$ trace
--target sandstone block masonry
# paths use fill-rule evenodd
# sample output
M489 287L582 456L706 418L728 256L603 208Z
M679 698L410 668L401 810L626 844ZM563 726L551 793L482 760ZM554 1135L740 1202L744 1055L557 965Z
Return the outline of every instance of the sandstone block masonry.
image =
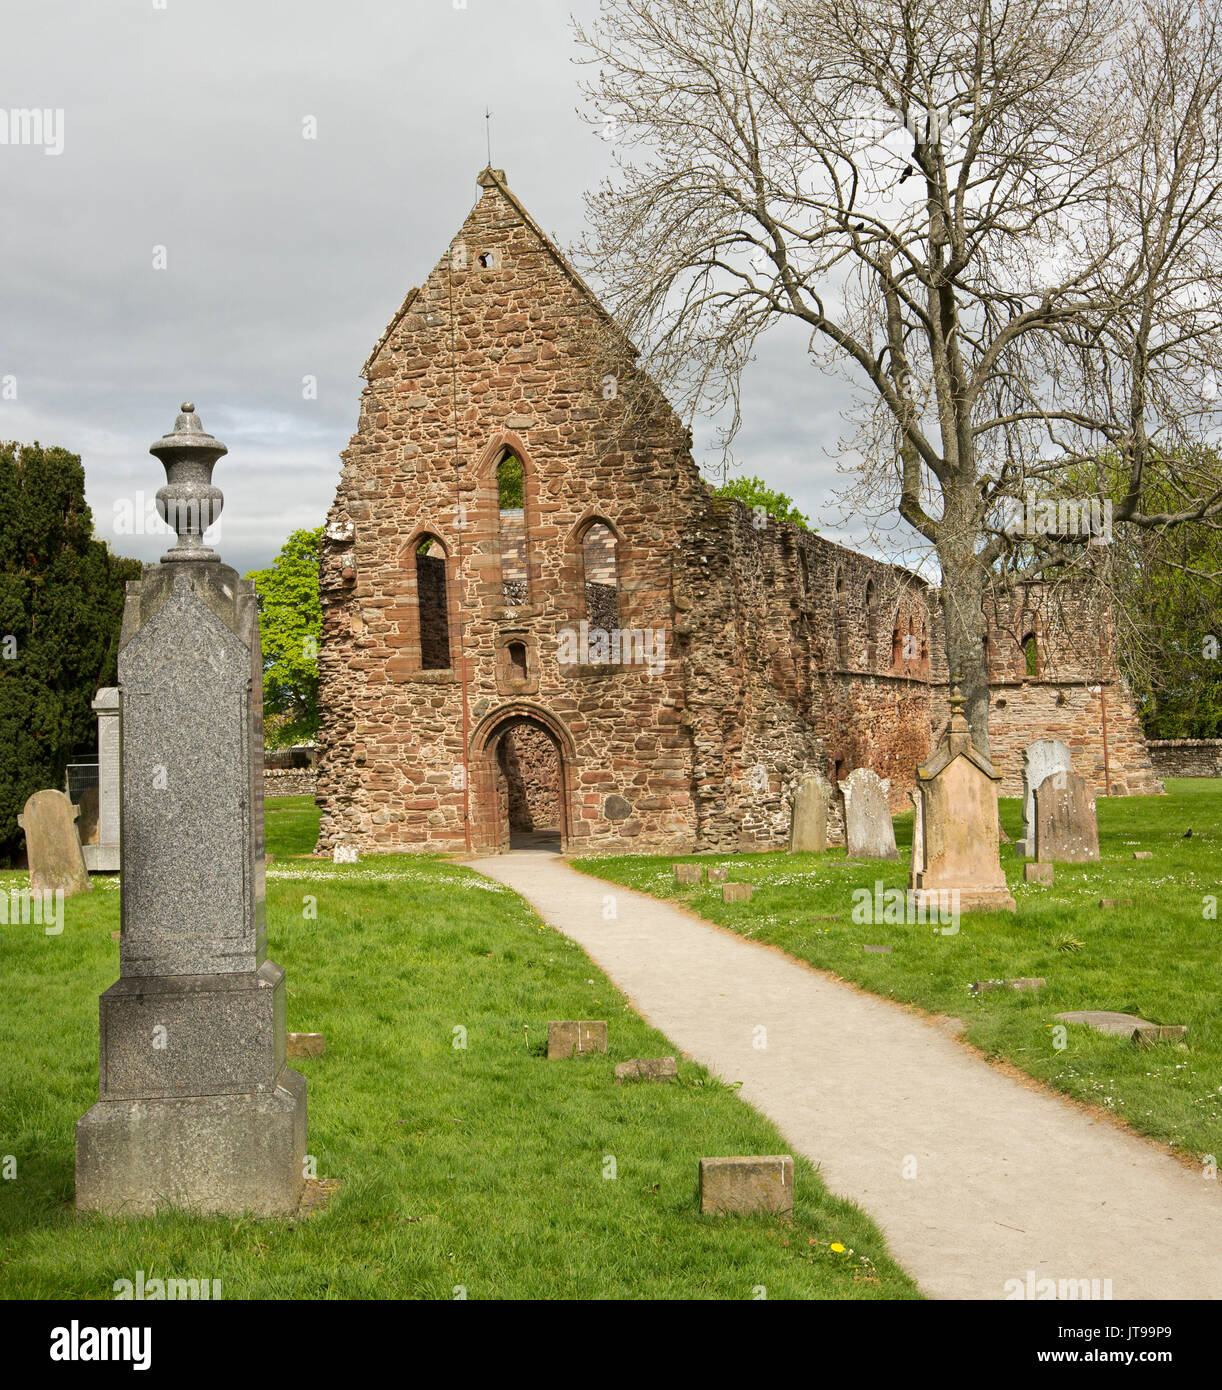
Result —
M501 170L482 171L480 199L421 288L411 290L365 364L359 424L349 446L323 539L318 784L323 852L342 842L369 851L505 850L527 829L556 830L570 852L734 850L785 845L793 786L810 771L841 779L860 765L891 779L893 807L900 810L944 717L946 674L938 665L937 595L915 575L712 496L692 459L688 432L636 362L636 351L508 188ZM997 763L1017 795L1027 725L1050 706L1074 729L1094 779L1098 687L1124 740L1110 762L1139 781L1150 772L1129 700L1110 672L1083 672L1060 684L1022 669L1024 632L998 635L999 672L1007 695L995 722L1012 733Z

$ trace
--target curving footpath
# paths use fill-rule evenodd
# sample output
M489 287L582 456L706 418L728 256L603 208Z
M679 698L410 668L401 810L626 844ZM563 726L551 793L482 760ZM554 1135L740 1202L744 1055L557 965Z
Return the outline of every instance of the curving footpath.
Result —
M581 945L649 1021L687 1054L726 1081L742 1081L741 1096L774 1121L791 1145L817 1165L830 1189L862 1206L885 1232L891 1252L931 1297L997 1299L1051 1291L1035 1281L1054 1280L1062 1296L1085 1291L1084 1280L1116 1299L1222 1297L1222 1180L1209 1180L1150 1145L1033 1084L1026 1086L961 1046L935 1024L650 897L577 873L551 852L521 851L469 863L524 896L547 922ZM603 920L604 898L616 897L616 920ZM766 1048L752 1044L766 1028Z

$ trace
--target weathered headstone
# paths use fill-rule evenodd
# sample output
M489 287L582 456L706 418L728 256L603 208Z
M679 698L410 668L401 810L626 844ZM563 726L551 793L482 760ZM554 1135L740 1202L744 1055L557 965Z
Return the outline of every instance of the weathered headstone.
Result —
M927 762L917 767L917 789L913 796L916 815L909 895L917 909L939 910L949 901L961 910L1016 909L1000 861L998 834L998 784L1001 779L990 761L975 746L963 711L964 699L956 686L950 696L951 716L946 739Z
M325 1051L325 1036L320 1033L295 1033L291 1032L286 1035L286 1056L291 1058L316 1057L324 1055Z
M819 773L812 773L802 778L793 792L789 851L793 853L806 852L822 853L826 849L828 813L832 794L831 783Z
M1017 855L1029 858L1035 858L1035 789L1049 774L1072 769L1070 750L1062 741L1054 739L1039 739L1028 745L1023 751L1023 837L1015 845Z
M774 1156L702 1158L699 1163L700 1207L702 1214L735 1215L762 1213L778 1216L791 1222L793 1211L793 1158L787 1154Z
M177 545L128 586L120 643L123 873L119 980L101 998L100 1098L76 1127L76 1204L78 1209L138 1217L165 1206L203 1213L272 1215L293 1213L303 1190L306 1141L305 1079L285 1066L285 972L265 957L261 663L256 590L204 545L203 533L222 507L210 473L226 447L204 432L192 405L186 404L169 434L150 449L166 467L167 485L157 493L159 511L178 533Z
M839 785L844 800L847 858L897 859L898 855L888 797L890 781L881 779L870 769L856 768Z
M91 706L97 715L98 743L98 815L96 840L84 847L86 865L92 872L118 872L121 866L120 845L120 806L119 689L105 686L99 690Z
M708 867L707 875L709 883L724 883L728 881L728 867L724 865Z
M875 954L889 954L893 953L893 946L885 944L864 944L862 948L864 952Z
M1137 1015L1105 1010L1081 1010L1054 1015L1057 1022L1083 1024L1103 1034L1129 1037L1134 1044L1148 1046L1163 1041L1179 1042L1186 1038L1188 1028L1184 1025L1158 1025Z
M694 885L699 884L703 881L704 869L701 864L677 863L673 865L673 875L676 883L684 885Z
M29 871L29 889L31 893L63 892L64 897L91 890L76 824L78 809L64 792L49 789L34 793L26 802L22 813L17 816L18 825L25 833Z
M742 901L750 901L753 894L753 886L745 883L734 883L728 882L722 885L722 897L723 903L728 903Z
M654 1059L633 1059L617 1064L615 1068L615 1078L617 1082L630 1081L652 1081L669 1082L677 1077L677 1066L674 1056Z
M1019 977L1001 980L976 981L969 986L970 993L976 994L1005 989L1017 991L1030 991L1045 987L1046 979L1042 977Z
M1036 821L1035 857L1040 862L1086 862L1100 859L1099 852L1095 794L1084 779L1075 772L1062 770L1049 775L1035 787Z
M1054 866L1050 863L1044 863L1029 861L1023 865L1024 882L1051 885L1054 881Z
M548 1025L548 1048L547 1055L549 1060L562 1059L585 1053L607 1053L607 1021L551 1021Z

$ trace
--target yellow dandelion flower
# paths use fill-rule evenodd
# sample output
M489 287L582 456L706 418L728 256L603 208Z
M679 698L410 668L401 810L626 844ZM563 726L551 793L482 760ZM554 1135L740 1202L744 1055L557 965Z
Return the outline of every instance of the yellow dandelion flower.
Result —
M840 1242L835 1242L830 1245L830 1249L835 1253L845 1253L845 1248Z

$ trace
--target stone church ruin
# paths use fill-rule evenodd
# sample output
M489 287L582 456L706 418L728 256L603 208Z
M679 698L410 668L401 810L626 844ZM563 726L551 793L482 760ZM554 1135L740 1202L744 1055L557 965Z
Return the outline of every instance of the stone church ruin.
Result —
M862 766L889 780L893 811L907 809L915 772L949 722L948 684L936 591L914 574L713 495L693 462L689 435L595 296L509 190L501 170L480 173L481 197L423 286L411 290L365 364L359 423L349 446L322 542L319 763L320 850L491 852L531 840L582 853L780 848L788 841L792 788L808 772L839 780ZM1021 794L1022 748L1036 737L1060 738L1095 791L1130 794L1159 791L1129 690L1115 668L1108 617L1087 594L1049 610L1039 593L1016 591L989 604L990 738L1003 796Z

